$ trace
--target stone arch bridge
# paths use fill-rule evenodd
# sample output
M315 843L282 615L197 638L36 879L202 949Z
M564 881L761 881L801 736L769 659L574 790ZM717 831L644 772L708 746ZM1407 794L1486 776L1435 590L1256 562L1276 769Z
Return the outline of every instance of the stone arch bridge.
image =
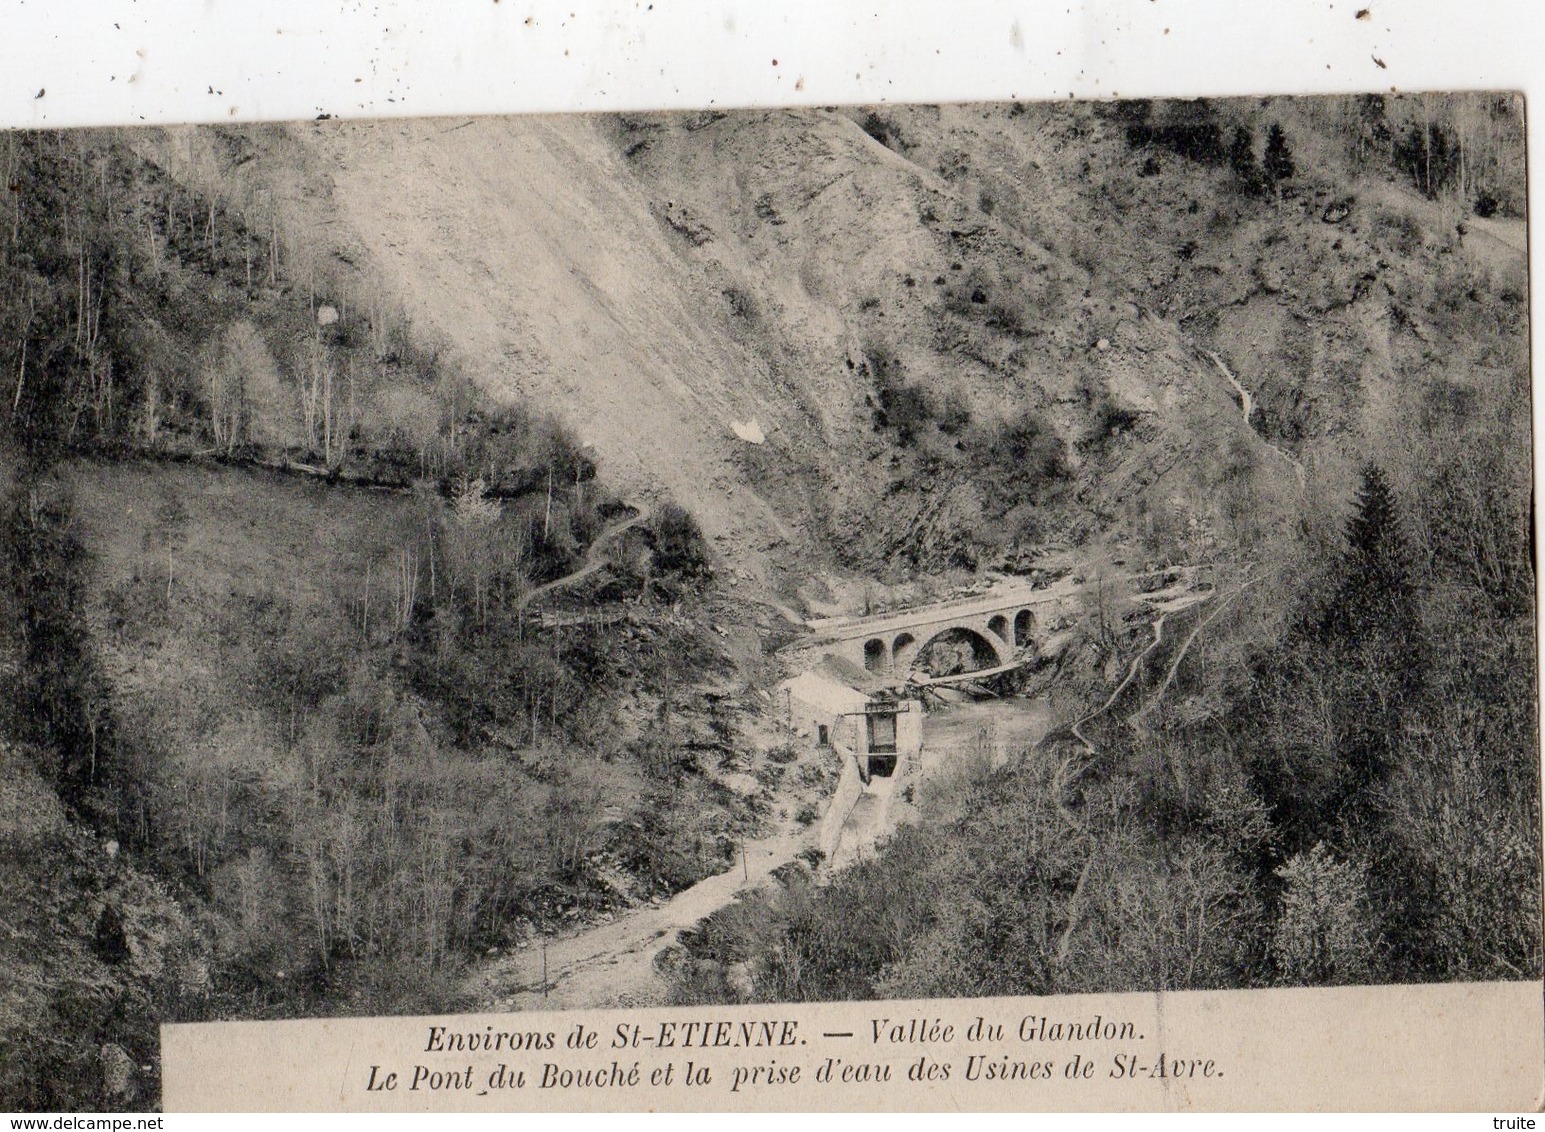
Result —
M808 622L816 637L811 643L827 653L837 655L880 676L904 679L927 646L948 632L970 641L985 668L1011 665L1020 649L1045 636L1046 621L1070 608L1077 595L1073 588L1061 585L1045 589L1032 589L1028 586L1003 589L984 596L871 616L829 618Z

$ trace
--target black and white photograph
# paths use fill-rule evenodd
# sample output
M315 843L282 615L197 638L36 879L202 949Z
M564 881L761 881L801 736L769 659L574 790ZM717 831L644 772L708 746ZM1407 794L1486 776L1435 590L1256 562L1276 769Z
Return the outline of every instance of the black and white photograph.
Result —
M1514 92L1383 93L732 109L10 130L0 137L0 1106L53 1112L159 1107L161 1024L182 1022L1540 980L1541 842L1524 104Z

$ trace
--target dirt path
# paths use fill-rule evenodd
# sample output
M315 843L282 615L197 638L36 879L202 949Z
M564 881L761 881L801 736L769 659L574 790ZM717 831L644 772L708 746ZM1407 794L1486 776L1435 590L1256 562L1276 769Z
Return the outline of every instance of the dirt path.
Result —
M1156 707L1173 682L1190 648L1206 627L1219 617L1245 590L1261 580L1261 575L1241 583L1235 591L1215 606L1212 611L1199 621L1177 651L1161 683L1147 702L1128 718L1128 723L1137 725L1141 719Z
M795 828L744 845L745 858L726 871L699 882L657 906L645 907L571 935L550 939L546 945L547 989L543 994L543 945L535 939L528 948L503 955L477 969L464 984L465 992L485 1008L529 1010L648 1005L663 1002L665 987L653 964L658 953L676 941L679 931L689 928L735 899L739 892L765 884L771 873L813 842L810 830Z
M1527 227L1525 222L1520 220L1494 219L1471 217L1465 221L1468 230L1496 243L1499 247L1499 251L1518 256L1527 255Z
M1252 395L1241 385L1216 352L1207 351L1208 355L1239 398L1245 425L1268 447L1291 466L1297 479L1300 491L1304 490L1306 483L1305 473L1302 464L1287 452L1269 441L1257 431L1252 421L1254 404Z
M1071 724L1068 730L1086 749L1091 755L1097 753L1095 746L1081 731L1082 725L1093 720L1110 709L1136 677L1146 659L1162 643L1165 614L1160 614L1153 623L1153 638L1149 645L1133 659L1125 677L1109 697L1099 708Z
M1456 226L1463 224L1464 233L1459 243L1463 253L1473 261L1493 269L1501 269L1519 263L1528 256L1528 224L1524 219L1493 216L1486 218L1427 200L1416 194L1386 183L1371 194L1371 199L1388 208L1415 216L1431 236L1441 240L1454 233Z
M521 610L540 597L550 592L576 583L594 574L606 565L604 555L609 544L626 531L646 521L651 516L651 509L646 505L639 505L638 513L605 529L592 543L587 551L585 564L570 574L537 587L525 594L516 605Z
M829 867L832 872L839 871L869 855L874 856L878 842L890 833L894 826L891 804L896 788L896 778L874 778L855 801L844 822L837 842L832 851Z
M1155 606L1156 616L1152 625L1153 637L1149 644L1132 660L1124 677L1101 706L1070 724L1047 735L1046 739L1071 735L1092 755L1098 753L1094 744L1082 731L1083 725L1110 711L1141 672L1149 657L1163 642L1166 619L1173 614L1177 614L1212 599L1212 593L1191 593L1167 600L1163 606ZM1196 635L1194 631L1182 647L1182 656ZM1174 673L1173 667L1162 686L1166 689Z

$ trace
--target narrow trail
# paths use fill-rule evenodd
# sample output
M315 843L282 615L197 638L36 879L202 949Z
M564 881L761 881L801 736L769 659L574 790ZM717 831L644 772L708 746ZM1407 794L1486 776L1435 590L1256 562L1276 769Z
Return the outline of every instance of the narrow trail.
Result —
M1057 965L1065 964L1071 952L1072 939L1082 919L1088 880L1096 858L1095 847L1091 845L1069 900L1067 922L1058 942L1055 954ZM1069 760L1065 758L1057 772L1051 794L1060 816L1074 834L1093 842L1088 826L1065 804L1064 798L1068 785L1080 775L1081 769L1074 771Z
M1522 221L1490 219L1478 217L1470 217L1465 222L1469 230L1495 242L1503 250L1517 256L1527 255L1527 229Z
M572 585L596 573L606 565L604 555L609 544L628 530L646 521L651 515L651 509L647 505L639 504L636 514L606 528L592 543L587 551L585 562L581 567L567 575L534 588L521 597L516 604L517 611L522 610L534 601L552 591Z
M1306 488L1306 477L1302 464L1285 450L1272 443L1259 433L1252 421L1254 402L1253 396L1238 381L1216 352L1210 350L1205 352L1235 392L1239 400L1245 425L1269 448L1290 465L1294 472L1301 492Z
M1116 702L1135 678L1149 655L1161 644L1163 637L1163 630L1166 614L1160 613L1153 625L1153 639L1147 647L1133 659L1125 677L1104 703L1094 711L1077 720L1069 726L1069 731L1086 749L1090 754L1097 754L1097 749L1082 731L1082 726L1108 711Z
M1191 646L1204 629L1211 623L1250 586L1261 580L1261 575L1241 583L1234 592L1224 599L1204 618L1199 621L1176 652L1163 680L1150 699L1136 712L1127 721L1134 725L1157 705L1173 682L1183 661Z
M1092 755L1098 754L1098 750L1082 729L1085 724L1110 711L1137 677L1151 655L1162 644L1166 615L1211 600L1212 594L1193 604L1160 613L1153 624L1153 639L1131 662L1123 679L1100 707L1076 720L1061 734L1070 734ZM1260 581L1266 575L1258 575L1243 582L1230 594L1217 603L1212 610L1195 625L1176 651L1160 683L1150 698L1125 721L1137 727L1143 717L1153 710L1173 683L1190 648L1203 631L1251 586ZM1054 732L1045 737L1050 740L1058 733Z
M853 862L862 860L866 850L872 855L877 841L889 831L885 824L888 797L881 794L875 787L885 788L885 780L875 780L871 787L858 796L845 818L828 864L829 871L835 873Z
M693 926L733 900L742 892L764 884L774 870L793 859L812 840L808 831L796 828L744 844L744 861L739 856L731 868L694 884L663 903L633 910L608 923L598 924L546 942L546 988L543 984L543 942L533 939L528 948L509 952L478 966L463 983L463 992L482 1008L512 1010L569 1009L616 1005L629 1006L658 1004L666 990L653 964L659 952L677 941L678 932Z

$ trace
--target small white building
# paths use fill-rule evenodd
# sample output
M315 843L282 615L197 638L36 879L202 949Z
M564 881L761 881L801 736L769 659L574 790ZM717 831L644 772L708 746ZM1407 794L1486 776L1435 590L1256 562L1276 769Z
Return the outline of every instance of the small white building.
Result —
M830 746L835 742L855 751L859 744L857 719L861 718L870 698L868 694L818 668L807 671L783 682L779 688L780 697L784 699L788 724L797 733L813 740L822 746Z
M901 698L862 669L839 658L829 657L816 667L781 683L779 690L790 728L820 745L851 750L866 780L872 776L891 777L901 759L917 754L922 744L922 704L916 700Z

